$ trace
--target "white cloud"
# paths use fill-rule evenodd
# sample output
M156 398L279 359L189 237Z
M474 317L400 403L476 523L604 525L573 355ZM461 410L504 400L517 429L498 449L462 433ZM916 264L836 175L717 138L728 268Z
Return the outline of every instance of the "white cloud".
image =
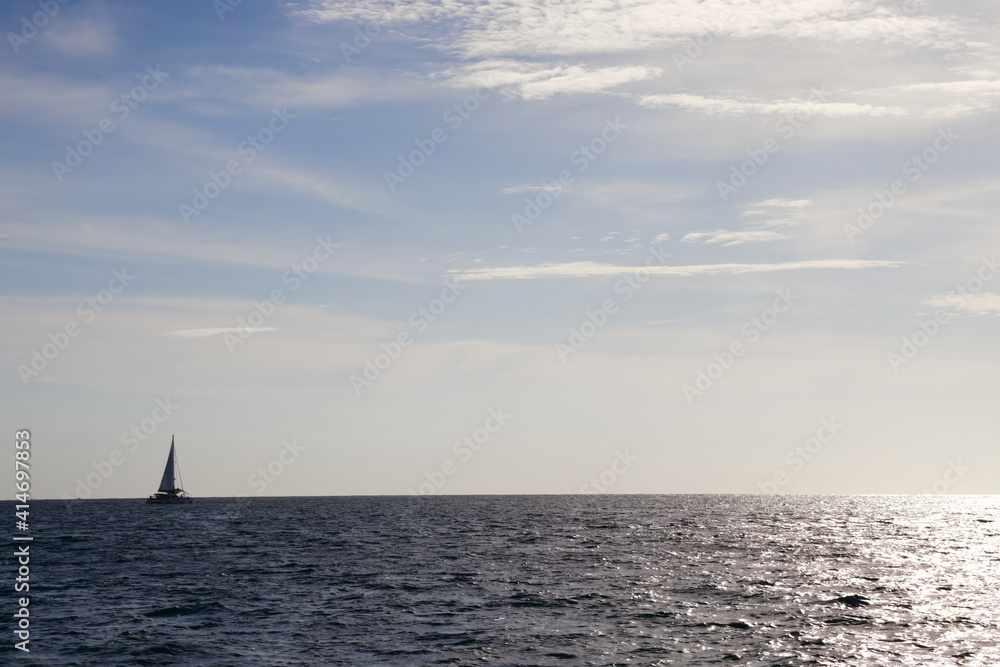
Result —
M864 91L882 94L921 92L928 92L945 93L951 95L1000 94L1000 80L994 79L990 80L984 79L977 80L964 80L933 82L925 82L893 86L873 91Z
M639 105L648 108L674 106L689 111L721 116L740 116L752 114L804 114L831 117L871 116L904 116L910 113L906 107L891 107L842 102L818 102L795 99L765 101L744 97L714 97L685 93L649 95L640 97L638 101Z
M725 246L731 246L754 242L766 242L792 239L792 236L772 231L757 230L753 231L732 231L721 229L721 230L693 232L686 234L680 241L689 245L701 242L707 244L721 244Z
M874 0L817 0L753 2L738 0L633 0L627 3L609 3L604 0L455 0L445 3L429 0L416 0L391 7L383 0L308 0L290 6L292 14L313 23L335 22L355 27L373 19L380 24L379 40L406 40L442 55L446 63L432 76L460 86L496 85L508 94L530 100L547 99L560 94L602 93L627 83L660 78L662 64L683 53L693 39L712 34L710 47L730 71L733 56L747 64L746 87L753 92L761 81L773 82L772 70L779 65L769 57L779 52L823 54L842 48L862 58L910 59L892 72L892 85L879 88L868 71L859 80L866 89L853 97L826 104L815 113L832 118L928 116L940 118L955 118L989 110L1000 85L993 70L984 67L994 48L978 34L984 30L962 16L937 7L907 16L901 5ZM649 108L670 106L693 112L722 116L804 112L811 103L796 99L770 100L724 92L713 95L680 92L640 95L639 104ZM935 70L931 79L961 76L961 80L898 84L899 75L930 50L943 62L973 62L977 64ZM782 62L790 75L800 75L795 62ZM834 74L812 70L816 78ZM871 68L877 78L882 62Z
M778 263L740 264L736 263L680 266L654 266L647 268L650 274L656 276L688 277L702 275L731 275L811 269L826 269L849 270L871 268L895 268L909 263L902 261L829 259ZM570 262L570 263L488 268L465 270L452 270L448 272L453 277L468 281L479 280L610 277L633 274L639 269L634 266L622 266L590 262Z
M924 301L923 304L938 308L949 308L974 315L989 315L1000 316L1000 295L988 292L962 295L953 293L936 295Z
M555 186L543 185L533 185L525 184L514 186L501 188L501 192L504 194L518 194L526 192L545 191L549 192L564 191L569 188L559 185Z
M206 337L228 333L253 332L257 332L278 331L280 329L273 327L224 327L220 328L206 328L165 332L164 335L192 338Z
M426 43L446 52L458 52L463 58L620 53L678 44L690 37L710 32L726 38L856 42L896 43L924 47L937 47L955 42L961 27L955 19L923 15L907 16L872 0L805 0L798 2L745 3L734 0L634 0L626 5L613 6L602 0L507 2L487 0L441 4L432 0L416 0L404 3L387 13L383 0L318 0L295 8L296 14L314 22L339 21L353 23L376 19L389 29L405 28Z
M808 199L773 198L758 202L747 204L740 213L741 217L746 219L743 225L744 229L735 231L726 229L702 230L691 232L682 237L681 242L691 245L699 243L708 244L720 244L724 246L734 246L749 243L769 242L787 240L795 238L791 235L771 229L796 227L805 216L804 209L813 203ZM784 217L772 217L777 214Z
M491 60L449 69L434 76L443 77L453 85L465 88L483 86L500 89L509 96L518 96L526 100L545 99L558 94L589 93L599 93L626 83L659 77L663 74L661 68L645 66L625 66L594 68L589 69L585 66L560 64L555 66L510 60Z
M775 198L761 201L753 205L766 207L799 208L803 208L812 204L811 199L798 199Z

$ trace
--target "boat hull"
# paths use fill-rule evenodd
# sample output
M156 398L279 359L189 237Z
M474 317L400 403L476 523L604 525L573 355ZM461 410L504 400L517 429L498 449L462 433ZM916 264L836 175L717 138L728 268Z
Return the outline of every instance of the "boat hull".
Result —
M193 502L192 496L166 495L157 494L149 497L146 501L147 504L188 504Z

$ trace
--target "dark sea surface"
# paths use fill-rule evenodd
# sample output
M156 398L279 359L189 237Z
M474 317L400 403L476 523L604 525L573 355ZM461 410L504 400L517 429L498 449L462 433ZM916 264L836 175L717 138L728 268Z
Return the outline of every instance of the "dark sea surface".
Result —
M139 500L32 501L31 654L12 650L13 591L4 596L6 633L0 663L48 665L436 665L1000 665L1000 496L637 496L591 495L198 499L189 506L151 506ZM12 583L17 559L8 557L6 570Z

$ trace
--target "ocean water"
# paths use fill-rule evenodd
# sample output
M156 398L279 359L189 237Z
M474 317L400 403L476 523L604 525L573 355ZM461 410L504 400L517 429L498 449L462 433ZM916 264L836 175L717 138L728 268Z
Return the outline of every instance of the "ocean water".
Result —
M138 500L32 502L31 654L13 651L9 628L0 658L6 664L69 665L811 665L1000 665L1000 497L892 496L586 496L371 497L198 499L190 506L149 506ZM14 611L13 592L4 604Z

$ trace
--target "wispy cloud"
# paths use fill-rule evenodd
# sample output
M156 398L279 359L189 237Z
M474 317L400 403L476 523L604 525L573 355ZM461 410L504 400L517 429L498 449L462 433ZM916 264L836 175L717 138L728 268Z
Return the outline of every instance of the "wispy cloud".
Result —
M603 0L508 2L488 0L442 3L433 0L387 3L383 0L308 0L288 5L291 14L308 22L358 25L375 19L382 28L379 40L407 41L439 54L439 64L412 68L417 80L426 76L463 87L485 85L499 86L507 95L529 100L544 100L557 95L605 93L625 84L660 79L665 54L683 53L690 40L711 34L715 43L726 42L748 61L767 58L769 53L785 48L798 53L804 44L823 53L836 48L883 53L886 44L893 44L903 58L932 50L946 59L988 55L992 50L969 21L946 11L906 14L900 5L872 0L811 0L749 3L730 0L638 0L610 5ZM830 118L959 117L987 111L1000 83L990 69L937 71L936 77L961 76L961 80L898 84L880 87L864 77L865 90L852 93L846 80L842 99L821 105L805 100L756 97L761 80L755 80L749 68L745 96L730 91L661 93L651 90L636 93L639 104L647 108L674 107L689 112L720 116L800 113L807 112ZM758 70L771 71L775 62L763 59Z
M377 71L358 71L347 70L330 74L295 74L270 67L245 67L213 65L192 67L186 73L185 81L176 83L173 90L166 93L174 98L217 105L222 101L228 104L247 104L260 107L287 106L293 113L302 108L342 108L363 103L414 98L425 94L409 80Z
M731 231L723 229L718 230L691 232L682 237L681 242L691 245L696 243L715 244L721 244L725 246L732 246L755 242L765 242L785 240L794 238L790 235L767 230L745 231Z
M739 275L743 274L818 269L851 270L871 268L895 268L909 263L904 261L831 259L776 263L741 264L737 263L679 266L652 266L647 269L651 275L660 276L687 277L703 275ZM610 277L634 274L638 267L613 265L593 262L572 262L560 264L556 263L533 266L520 266L454 270L448 272L452 277L468 280L551 279Z
M924 93L928 92L943 93L954 95L1000 94L1000 79L973 79L971 80L962 80L931 82L924 82L912 84L898 85L864 92L879 94L912 93Z
M803 208L812 204L812 200L806 199L773 198L765 200L756 203L757 206L766 207L797 208Z
M845 102L818 102L795 99L777 100L762 100L746 97L717 97L686 93L648 95L638 98L639 105L648 108L671 106L678 107L687 111L720 116L739 116L755 114L803 114L832 117L879 116L905 116L911 112L905 107L899 106L892 107Z
M102 56L114 53L122 43L118 35L118 23L114 14L103 2L86 4L82 9L78 8L76 13L63 11L64 15L59 15L57 19L51 21L51 25L41 32L40 40L64 54L71 56Z
M21 75L0 70L0 88L6 92L0 103L0 116L18 116L35 119L56 119L70 121L75 125L107 112L114 98L113 88L106 83L84 83L72 79L36 73Z
M222 327L220 328L205 328L164 332L164 335L191 338L196 338L213 336L228 333L251 332L258 332L277 331L280 329L273 327Z
M559 185L561 186L554 186L527 184L520 185L501 188L501 192L504 194L518 194L526 192L546 191L549 192L564 191L570 188Z
M744 219L741 230L732 230L722 229L693 231L681 238L681 242L689 245L700 244L716 244L726 246L734 246L749 243L772 242L792 239L794 236L784 232L773 231L773 228L787 228L796 227L804 217L804 209L812 204L812 200L806 199L774 198L746 205L739 215Z
M973 315L989 315L1000 316L1000 295L988 292L962 295L954 294L938 294L922 302L934 308L947 308Z
M459 87L474 87L482 85L501 88L509 96L518 96L526 100L545 99L558 94L587 93L600 93L626 83L660 77L662 72L661 68L646 66L623 66L591 68L578 64L559 64L555 66L510 60L492 60L452 68L437 75Z
M295 13L313 22L349 21L356 22L382 17L387 25L419 31L413 36L440 50L459 53L463 58L620 53L676 44L683 39L711 31L720 36L739 39L762 39L893 42L926 46L939 45L961 33L956 20L941 17L913 16L887 10L880 3L845 0L807 0L784 3L736 3L725 0L707 0L697 3L686 0L638 0L612 9L602 0L581 0L571 3L554 0L508 3L487 1L441 4L432 0L413 0L387 12L382 0L320 0L295 6Z

